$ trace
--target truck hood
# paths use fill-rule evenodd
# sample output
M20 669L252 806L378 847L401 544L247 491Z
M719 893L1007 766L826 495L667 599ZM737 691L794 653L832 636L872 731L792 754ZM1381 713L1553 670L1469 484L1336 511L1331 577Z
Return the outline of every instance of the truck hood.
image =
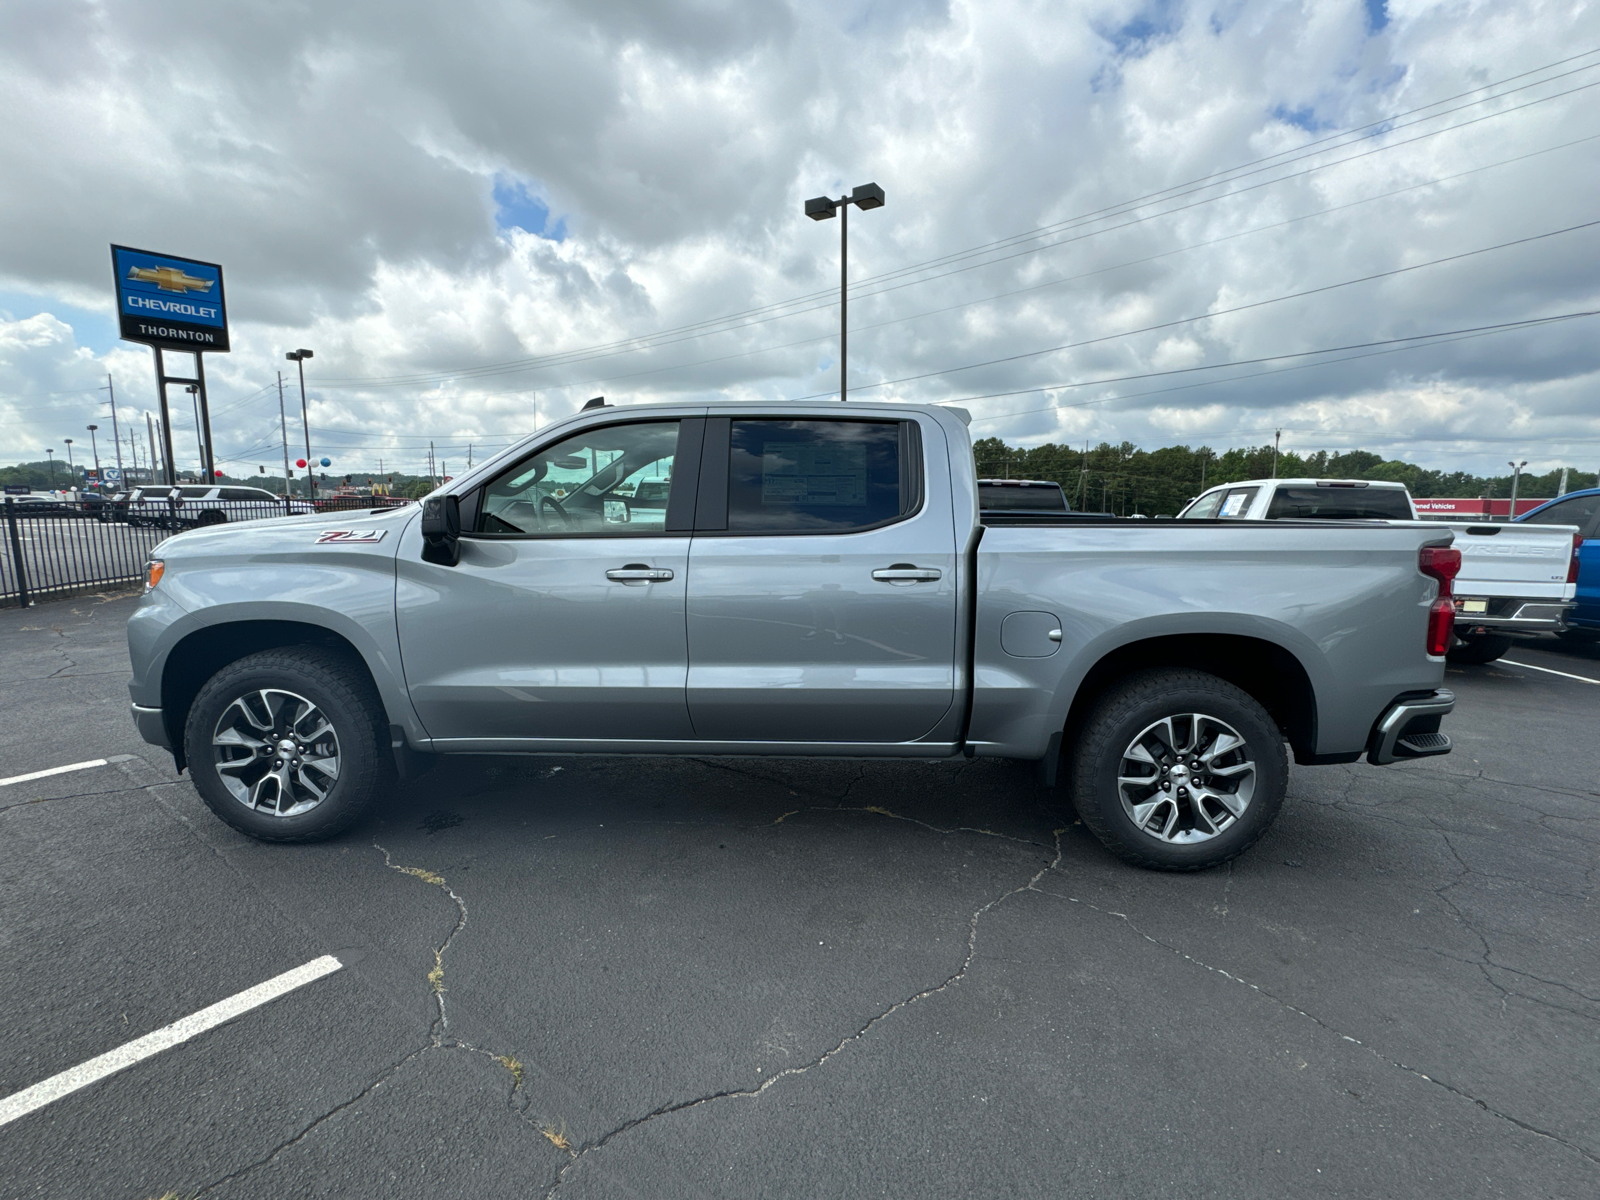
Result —
M404 527L421 513L420 505L412 504L385 510L360 510L289 517L278 517L197 528L166 538L153 549L152 557L166 559L170 569L176 562L205 558L248 558L260 555L309 555L336 552L362 552L394 557Z

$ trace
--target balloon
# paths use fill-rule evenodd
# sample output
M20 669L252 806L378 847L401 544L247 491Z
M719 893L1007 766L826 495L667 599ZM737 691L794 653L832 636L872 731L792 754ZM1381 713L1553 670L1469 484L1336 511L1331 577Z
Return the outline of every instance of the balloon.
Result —
M331 465L331 460L327 457L320 458L320 465L323 467L327 467Z
M305 468L307 464L305 458L295 459L295 465L300 468Z
M222 478L224 474L223 470L219 469L215 469L215 476L218 478Z

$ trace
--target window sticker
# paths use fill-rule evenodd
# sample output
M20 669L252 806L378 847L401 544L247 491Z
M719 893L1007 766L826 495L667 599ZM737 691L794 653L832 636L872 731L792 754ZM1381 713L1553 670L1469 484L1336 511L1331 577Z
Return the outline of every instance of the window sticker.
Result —
M812 506L865 506L867 502L867 446L863 444L786 441L767 441L763 448L762 477L762 504L788 506L796 503Z
M1219 515L1223 517L1237 517L1244 509L1250 497L1248 492L1237 492L1229 495L1222 506Z

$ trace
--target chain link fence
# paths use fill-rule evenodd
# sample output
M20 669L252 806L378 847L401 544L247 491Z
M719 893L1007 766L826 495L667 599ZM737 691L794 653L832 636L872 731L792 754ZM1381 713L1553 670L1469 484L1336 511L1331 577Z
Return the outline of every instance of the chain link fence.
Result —
M61 597L141 582L151 550L171 534L191 528L296 516L386 510L415 502L391 497L333 497L312 502L303 498L248 500L185 497L180 494L149 495L149 488L138 498L88 497L74 501L47 496L5 496L0 504L0 603L26 606L39 599Z

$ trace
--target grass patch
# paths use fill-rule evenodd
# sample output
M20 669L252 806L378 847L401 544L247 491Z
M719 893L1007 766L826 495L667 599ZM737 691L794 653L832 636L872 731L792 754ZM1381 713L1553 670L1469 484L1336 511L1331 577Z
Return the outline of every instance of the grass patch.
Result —
M513 1077L515 1086L520 1088L524 1079L524 1066L515 1056L505 1055L507 1056L496 1056L494 1060L510 1072Z
M572 1153L572 1145L568 1137L564 1121L558 1129L548 1124L540 1125L540 1131L552 1145L567 1153Z

